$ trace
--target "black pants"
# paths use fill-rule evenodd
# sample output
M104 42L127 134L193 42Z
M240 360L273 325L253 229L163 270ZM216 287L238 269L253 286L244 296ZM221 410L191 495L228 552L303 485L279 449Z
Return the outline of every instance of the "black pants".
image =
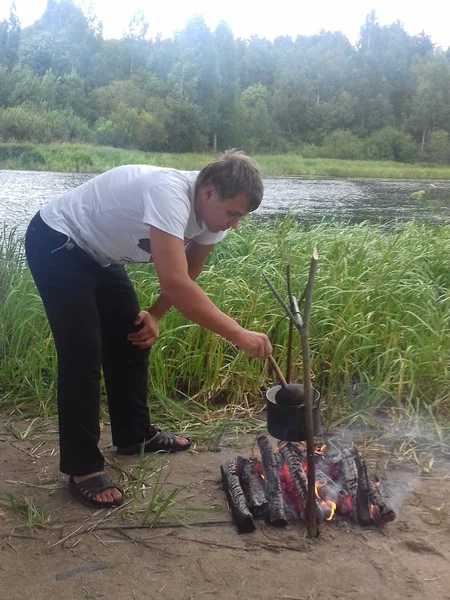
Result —
M25 242L27 260L44 305L56 346L58 361L58 384L57 391L60 443L60 468L63 473L74 475L84 475L103 470L104 459L98 447L99 436L100 380L102 366L111 422L113 445L124 446L138 443L154 435L155 429L151 426L147 398L149 351L132 345L125 337L136 329L135 320L140 310L136 293L123 266L117 265L102 267L67 236L56 231L46 225L38 213L32 220L27 230Z

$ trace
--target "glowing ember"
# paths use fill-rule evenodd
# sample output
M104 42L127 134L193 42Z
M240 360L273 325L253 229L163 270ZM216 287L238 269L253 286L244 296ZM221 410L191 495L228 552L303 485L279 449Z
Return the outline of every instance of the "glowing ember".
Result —
M395 513L388 505L383 495L382 485L378 477L371 478L360 454L355 448L345 448L337 450L332 444L316 443L314 450L314 457L316 481L314 485L316 515L319 522L330 522L334 520L345 519L365 525L386 523L395 519ZM261 449L261 458L254 456L250 460L256 479L256 485L243 478L243 489L248 505L254 517L268 519L270 512L256 513L251 507L256 505L254 497L260 502L261 489L267 507L282 506L284 525L289 521L305 520L308 501L308 471L307 450L305 446L283 442L278 445L278 453L271 449L272 455L271 461L264 462L264 455ZM365 477L358 478L361 468L365 469ZM270 513L270 522L277 523Z

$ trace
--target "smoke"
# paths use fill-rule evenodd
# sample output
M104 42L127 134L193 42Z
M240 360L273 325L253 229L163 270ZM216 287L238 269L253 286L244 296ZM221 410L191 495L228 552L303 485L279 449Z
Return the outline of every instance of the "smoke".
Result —
M449 464L450 458L450 439L448 433L443 431L431 415L407 415L405 411L393 411L383 413L371 414L367 412L357 421L331 431L323 436L331 448L340 448L355 444L365 458L371 472L381 480L383 493L398 516L401 515L403 503L420 484L422 475L428 475L435 465Z

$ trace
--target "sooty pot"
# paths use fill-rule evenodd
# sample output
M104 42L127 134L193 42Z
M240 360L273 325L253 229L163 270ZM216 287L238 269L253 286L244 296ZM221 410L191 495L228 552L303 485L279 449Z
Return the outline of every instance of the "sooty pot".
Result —
M306 440L305 420L305 408L304 404L291 405L277 404L275 396L282 387L278 385L271 388L266 392L267 426L268 432L275 438L282 441L302 441ZM320 393L317 389L313 389L312 413L313 421L313 432L315 436L320 432Z

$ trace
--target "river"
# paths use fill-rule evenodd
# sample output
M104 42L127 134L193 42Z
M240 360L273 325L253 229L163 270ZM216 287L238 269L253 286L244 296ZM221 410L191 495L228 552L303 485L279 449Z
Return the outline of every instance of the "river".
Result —
M262 206L258 209L257 214L264 217L290 212L295 218L309 222L335 219L341 221L356 221L369 220L383 223L395 221L400 222L415 219L442 223L450 221L450 181L405 181L374 179L326 180L308 180L292 177L264 179L265 193ZM0 170L0 225L6 224L6 228L17 227L19 231L23 231L32 215L43 205L52 198L88 180L94 174ZM427 192L420 199L413 199L410 195L421 190Z

